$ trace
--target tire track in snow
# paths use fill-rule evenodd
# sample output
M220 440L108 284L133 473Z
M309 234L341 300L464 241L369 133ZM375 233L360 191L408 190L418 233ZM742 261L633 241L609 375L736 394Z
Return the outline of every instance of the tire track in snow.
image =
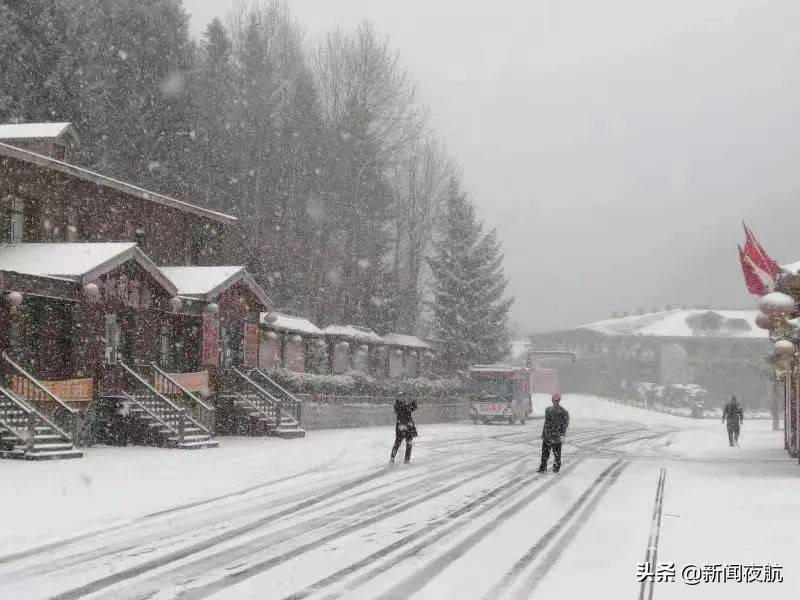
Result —
M229 586L258 575L304 554L317 549L334 540L373 525L410 509L418 507L422 503L435 499L485 476L497 473L497 461L486 461L492 464L485 469L473 474L469 479L462 479L445 485L440 488L409 501L401 501L390 507L383 507L382 511L371 517L363 518L321 537L302 544L280 554L247 565L223 575L220 579L177 594L173 597L192 599L205 598ZM248 554L254 553L248 544ZM224 553L220 553L219 557L224 557Z
M284 506L291 501L292 506L272 515L277 520L287 515L288 510L295 516L332 500L326 507L385 489L384 484L358 491L355 495L342 497L348 490L372 483L359 478L354 485L326 484L322 487L328 487L337 494L332 497L317 497L313 502L307 501L295 504L297 498L307 498L307 491L290 498L253 499L257 504L243 508L234 505L223 511L210 514L205 522L184 524L181 531L176 532L176 524L171 521L164 524L163 531L152 532L136 532L136 537L119 540L116 546L101 545L63 557L54 562L52 554L48 552L41 557L42 563L15 570L16 576L29 575L37 576L94 560L123 555L127 552L138 550L137 554L144 554L157 550L164 545L178 545L229 528L232 519L242 520L260 515L257 520L261 521L266 517L263 513L274 505ZM442 475L452 473L456 474L472 468L473 462L479 462L483 457L479 457L470 462L461 461L451 464L445 464L443 469L432 475L426 472L411 475L404 480L408 482L415 482L420 478L422 485L438 480ZM382 466L376 471L378 475L394 473L392 468ZM375 482L380 480L367 477ZM180 535L190 539L181 539ZM147 546L155 546L152 550Z
M39 554L43 555L54 549L62 548L67 545L126 529L168 515L172 515L195 508L234 498L264 489L321 471L338 461L345 454L352 449L348 445L330 459L318 465L302 471L282 477L270 480L210 498L191 502L153 512L100 529L90 531L76 535L59 539L9 554L0 556L0 565L16 561ZM503 433L490 436L474 436L465 440L459 440L459 443L471 444L476 441L491 440L514 435L524 435L524 431Z
M645 557L645 563L654 566L657 562L658 543L660 535L660 530L662 519L664 492L666 476L666 467L660 469L655 499L651 525ZM642 581L639 596L639 600L652 600L654 592L655 579L646 579Z
M465 525L467 523L456 523L431 538L427 538L407 551L388 562L375 568L346 585L343 589L324 596L320 600L334 600L346 592L357 588L387 571L395 564L416 555ZM500 515L495 522L483 528L468 538L466 543L462 542L457 556L452 557L445 563L438 563L433 569L429 568L433 576L428 578L428 582L436 577L447 565L456 560L474 545L490 534L494 529L517 512L516 507L522 508L545 491L537 488L535 492ZM581 441L596 438L603 445L617 440L622 436L629 435L643 429L639 427L620 431L602 436L590 435L578 435ZM391 553L382 550L342 571L345 577L365 566L369 566L368 561L380 558ZM325 585L333 583L326 578L314 584L297 595L291 595L283 600L303 599ZM576 455L567 468L562 468L560 478L565 476L592 454L588 450ZM508 494L506 498L499 500L491 505L483 507L472 516L476 518L515 495L524 488L524 485ZM545 485L549 488L558 482L558 478L548 479ZM388 545L384 550L390 550L399 544ZM330 578L342 579L337 573ZM608 428L602 428L598 431L608 432ZM408 579L415 579L416 574ZM402 594L398 597L406 598Z
M630 462L625 461L606 477L601 486L587 503L581 512L577 515L563 535L557 540L551 550L545 555L519 588L513 599L517 600L525 600L532 597L532 593L548 573L550 568L558 561L564 551L570 544L585 525L609 490ZM530 561L535 560L536 556L531 556Z
M300 555L312 551L336 538L349 534L356 530L373 524L429 499L427 496L408 504L400 510L393 509L386 511L386 505L380 507L383 511L374 517L356 524L356 526L333 532L321 539L310 542L300 548L296 548L280 556L262 561L256 568L250 566L238 572L228 575L221 581L213 582L201 587L186 591L175 596L181 598L203 598L235 583L256 576ZM599 439L601 443L608 443L634 431L638 431L642 428L620 431L603 436ZM430 495L438 497L443 493L461 486L465 482L460 482L455 485L448 485L445 490ZM493 470L491 466L485 473L473 475L473 479L477 477L481 477ZM228 558L225 552L220 552L215 558ZM440 479L441 474L434 474L430 480ZM463 470L471 470L475 467L470 464ZM396 495L389 493L387 497L393 500ZM252 552L252 546L249 542L247 552ZM589 434L581 437L596 437L596 434ZM526 456L523 460L529 460L531 456ZM608 427L601 430L607 433Z
M134 578L139 574L154 570L208 548L225 542L244 532L239 528L209 539L203 540L179 551L171 553L164 557L157 558L120 573L116 573L104 578L100 578L78 589L91 589L100 590L124 580ZM365 477L359 478L318 495L313 498L257 521L248 523L245 527L248 533L252 530L267 524L265 522L290 516L307 509L317 510L320 506L315 506L358 486L366 484L387 473L388 469L383 467ZM474 469L477 463L487 455L493 455L493 460L504 464L508 456L496 456L511 453L507 448L479 448L473 452L484 453L468 462L462 461L454 466L454 470L465 470ZM520 437L530 437L530 431L524 431L499 434L492 438ZM55 597L57 598L81 597L83 591L72 590ZM624 433L619 431L600 438L601 441L612 439ZM346 534L340 530L325 538L326 542L333 537ZM597 437L592 434L582 432L574 438ZM428 474L431 481L441 479L441 472L432 475ZM371 502L374 507L380 506L380 500L373 499ZM486 441L486 436L479 436L474 442ZM275 484L275 480L254 487ZM225 515L216 514L217 520L224 519ZM385 518L392 515L378 515L378 520ZM319 470L323 465L319 465L308 471ZM473 441L460 439L461 442L468 441L474 445ZM302 551L307 551L314 548L307 547ZM524 443L535 443L535 439ZM460 450L449 454L460 454ZM314 529L303 532L305 534L310 533ZM601 431L609 431L606 427ZM254 512L259 507L253 507ZM352 497L346 500L352 501Z
M484 540L502 524L517 514L545 492L561 480L563 474L569 470L565 468L559 477L554 477L507 508L496 517L462 540L454 546L424 566L406 577L387 591L375 596L373 600L403 600L409 598L438 576L450 565L459 559L477 544ZM601 478L613 469L620 461L616 461L602 473ZM596 480L590 487L591 489L598 484L600 480Z
M411 543L420 535L426 536L424 541L404 552L397 560L401 560L411 557L423 549L449 535L464 525L464 523L456 523L432 536L428 534L450 522L474 511L473 518L478 517L517 494L529 484L538 479L544 479L543 475L535 473L531 476L525 477L520 476L487 492L465 505L446 514L427 526L410 533L400 540L389 544L359 561L348 566L300 591L288 596L282 600L301 600L306 597L340 581ZM392 565L375 569L360 579L358 586L380 574ZM338 597L337 594L326 596L326 599Z
M264 517L254 523L250 523L219 535L174 552L164 557L148 561L133 568L127 569L72 590L54 596L52 600L61 600L76 599L119 581L126 579L200 551L238 536L250 532L252 528L260 526L290 515L300 509L311 506L377 478L384 474L386 469L382 468L365 476L352 481L339 488L327 492L303 502L298 506L294 506Z
M327 461L303 471L261 483L211 498L188 503L146 514L131 520L104 528L57 540L0 557L0 564L11 562L39 554L43 554L53 549L77 542L117 531L170 514L172 514L243 495L259 490L264 489L323 470L338 460L349 448L344 449Z
M253 529L271 523L278 517L271 515L257 521L172 552L165 556L150 560L130 568L124 569L86 584L53 596L51 600L74 600L128 580L196 554L239 536L252 533ZM368 519L359 521L280 555L255 564L241 571L229 574L224 578L225 587L244 577L243 572L248 577L281 563L336 538L380 521L423 502L444 494L470 481L463 479L411 501L401 504ZM492 464L486 470L473 474L473 479L497 471L497 462L506 461L505 456L484 462ZM383 468L378 472L358 480L345 487L352 488L385 473L388 469ZM326 498L345 491L340 488L304 503L309 506ZM248 540L244 549L247 554L260 550L252 548L253 540ZM281 517L287 516L297 510L294 506L281 512ZM273 540L271 534L263 537L268 547ZM225 557L225 551L212 558ZM441 477L437 473L433 477ZM208 560L207 556L200 560ZM470 463L469 468L475 467Z
M282 600L300 600L342 580L414 541L420 534L426 539L394 559L394 562L401 561L417 554L422 550L448 536L455 531L463 527L467 523L455 523L433 536L425 535L432 531L463 515L475 510L477 511L470 516L474 519L507 501L533 481L544 477L535 473L532 477L518 477L492 490L475 500L415 532L408 533L403 539L390 544L359 561L348 566L300 591L288 596ZM380 575L391 567L393 563L375 568L347 586L346 590L351 590ZM562 477L586 458L582 454L575 457L570 466L562 471ZM588 440L595 436L582 431L577 437ZM329 600L339 597L340 593L326 595L322 600ZM608 428L601 428L596 431L608 432ZM612 437L617 438L625 432L619 432ZM601 438L605 440L613 436L606 435Z

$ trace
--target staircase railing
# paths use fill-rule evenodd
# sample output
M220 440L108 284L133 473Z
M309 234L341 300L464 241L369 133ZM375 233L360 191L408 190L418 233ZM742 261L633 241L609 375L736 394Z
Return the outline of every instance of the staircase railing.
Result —
M277 390L281 396L284 406L288 406L290 414L300 423L302 415L302 401L284 388L276 382L265 373L259 369L254 369L251 373L267 383L273 390Z
M142 402L136 397L124 391L121 394L125 399L129 401L152 417L155 421L165 428L174 433L178 436L180 442L182 442L184 438L185 420L181 418L178 422L178 426L175 427L161 417L157 412L150 409L146 404Z
M186 409L178 406L165 396L159 392L145 379L138 373L119 359L118 364L129 377L139 386L145 389L148 396L156 400L162 404L161 410L155 410L151 407L147 407L146 411L157 419L162 423L166 422L165 416L171 411L177 413L178 426L177 430L169 425L169 429L178 433L179 443L184 443L185 420L189 419ZM138 406L142 407L142 404L134 395L123 392L123 395L133 399ZM202 427L198 422L194 424Z
M36 430L36 412L15 397L13 393L0 386L0 424L19 439L27 444L28 449L32 449L34 443ZM21 411L24 416L20 419L16 413Z
M159 390L161 394L171 399L174 403L179 404L190 411L197 421L201 423L203 429L209 433L213 431L215 424L215 408L205 402L194 393L185 388L167 373L160 368L155 363L151 363L151 368L153 369L154 387Z
M73 444L77 442L79 426L79 411L67 404L55 395L27 371L14 361L6 353L2 353L2 369L6 386L24 401L29 403L34 412ZM4 395L9 396L8 391Z
M279 425L280 421L280 415L278 409L273 405L270 406L272 413L264 409L239 392L234 392L234 396L253 410L267 418L275 420L276 425Z
M261 398L269 402L275 407L276 419L276 427L280 427L281 416L283 413L283 404L281 400L275 397L246 374L235 367L232 367L232 371L244 385L247 389L254 391L259 394Z

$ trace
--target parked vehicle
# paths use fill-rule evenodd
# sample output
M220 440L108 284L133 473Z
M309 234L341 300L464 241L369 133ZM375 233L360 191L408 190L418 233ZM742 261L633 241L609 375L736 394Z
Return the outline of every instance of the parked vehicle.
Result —
M523 425L532 411L531 392L532 388L531 373L530 369L500 364L492 365L475 365L469 368L469 375L472 386L472 411L471 416L473 423L507 422L511 425L518 420Z

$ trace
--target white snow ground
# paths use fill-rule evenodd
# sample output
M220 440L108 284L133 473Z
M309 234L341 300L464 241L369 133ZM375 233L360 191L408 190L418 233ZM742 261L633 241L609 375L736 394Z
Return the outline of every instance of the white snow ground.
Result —
M586 396L566 396L564 402L572 417L561 474L537 474L541 419L514 426L422 425L411 465L385 464L393 431L388 427L312 432L303 440L223 438L222 448L195 452L149 448L90 448L81 460L46 463L1 462L0 559L0 598L213 599L489 599L524 598L611 599L640 597L635 565L644 559L650 530L659 470L667 470L657 561L676 563L678 582L655 584L653 598L790 598L800 591L797 494L800 467L783 453L781 432L772 432L768 421L745 422L741 448L730 448L719 421L697 421L637 409ZM691 587L679 581L684 565L720 564L782 564L784 583L707 583ZM536 413L541 414L547 400L536 398Z

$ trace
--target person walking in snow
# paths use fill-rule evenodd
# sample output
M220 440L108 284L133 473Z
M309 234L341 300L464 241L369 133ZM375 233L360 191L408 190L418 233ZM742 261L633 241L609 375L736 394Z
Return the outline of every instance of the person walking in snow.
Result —
M730 401L725 405L722 416L722 422L725 423L727 419L727 431L730 446L738 445L738 441L740 432L740 427L743 422L743 409L738 403L736 395L732 395Z
M552 406L546 408L542 436L541 462L538 471L543 472L547 471L547 466L551 449L552 449L554 458L553 467L553 473L559 472L561 464L561 453L563 440L569 425L569 412L560 405L561 397L560 393L556 392L551 396Z
M396 417L395 440L392 448L390 462L394 463L397 452L403 440L406 442L404 463L409 463L411 456L413 438L417 436L417 431L413 421L412 413L417 409L417 401L409 397L409 393L402 393L396 400L394 406Z

